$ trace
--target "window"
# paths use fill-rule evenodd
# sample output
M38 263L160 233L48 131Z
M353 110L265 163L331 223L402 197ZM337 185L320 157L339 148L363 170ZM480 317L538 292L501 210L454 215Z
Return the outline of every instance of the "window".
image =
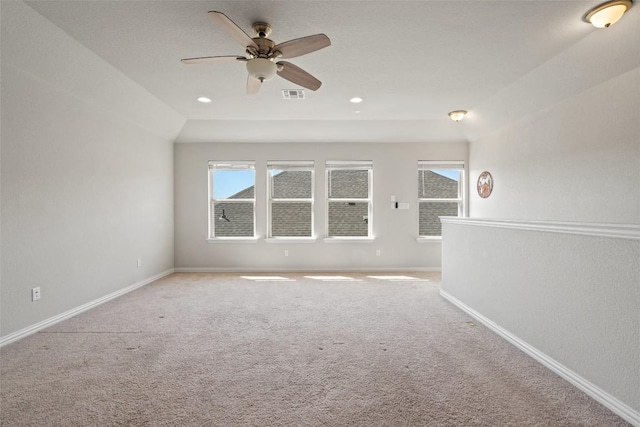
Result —
M268 162L267 166L268 174L269 214L269 237L275 238L286 237L313 237L313 177L314 163L310 161L290 162Z
M362 237L367 238L371 236L372 223L371 219L371 188L373 163L369 161L331 161L326 163L327 218L328 237Z
M440 216L464 216L464 163L459 161L445 162L438 162L420 161L418 165L418 189L419 221L418 228L420 237L441 237L441 229Z
M255 234L255 167L254 162L230 162L209 162L210 182L209 238L253 238Z

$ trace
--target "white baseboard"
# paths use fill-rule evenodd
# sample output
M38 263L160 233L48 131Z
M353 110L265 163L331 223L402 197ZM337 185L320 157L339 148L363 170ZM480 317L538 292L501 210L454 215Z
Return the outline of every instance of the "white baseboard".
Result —
M0 347L9 344L57 323L72 317L97 306L153 282L174 272L174 269L170 269L133 284L127 287L104 296L72 309L12 333L0 338Z
M635 426L640 426L640 413L563 365L498 325L486 317L465 304L456 298L444 291L440 289L440 295L502 337L539 362L560 376L628 422Z
M223 267L217 268L201 268L184 267L175 269L175 273L271 273L275 272L286 273L332 272L419 272L441 272L441 267L415 267L393 268L386 267L381 268L377 267L371 268L318 268L314 267L300 268L288 268L284 267L280 268L227 268Z

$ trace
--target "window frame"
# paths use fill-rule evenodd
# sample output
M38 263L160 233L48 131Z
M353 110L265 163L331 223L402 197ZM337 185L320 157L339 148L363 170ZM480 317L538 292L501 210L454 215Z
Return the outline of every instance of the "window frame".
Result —
M298 241L311 240L315 240L315 226L314 228L315 216L315 161L312 160L308 161L268 161L266 170L267 174L267 239L273 241L293 240ZM288 203L302 202L311 203L311 222L310 226L311 236L273 236L272 211L272 207L274 203ZM272 170L293 171L307 171L311 173L311 198L276 198L273 194L273 177L271 173Z
M417 234L417 241L442 241L442 233L438 236L429 236L420 234L420 203L449 203L458 202L458 213L457 217L465 217L466 200L465 169L465 161L432 161L422 160L418 161L417 174L418 180L420 177L420 171L427 170L433 171L438 170L454 170L459 172L458 189L458 198L430 198L420 197L420 188L417 189Z
M209 161L208 166L208 236L207 241L216 241L231 240L235 241L244 240L254 241L257 240L256 227L256 168L255 161L226 161L220 160L218 161ZM215 221L212 221L212 214L215 210L215 203L247 203L250 202L253 204L253 236L216 236L215 231ZM247 198L241 199L219 198L214 198L215 182L215 171L224 171L253 170L254 174L253 185L254 190L252 199Z
M351 161L338 160L334 161L325 161L325 241L370 241L374 240L373 231L373 177L374 161L358 160ZM367 236L329 236L329 208L331 202L357 203L368 202L367 219ZM330 198L330 172L333 170L367 170L368 174L368 193L367 198Z

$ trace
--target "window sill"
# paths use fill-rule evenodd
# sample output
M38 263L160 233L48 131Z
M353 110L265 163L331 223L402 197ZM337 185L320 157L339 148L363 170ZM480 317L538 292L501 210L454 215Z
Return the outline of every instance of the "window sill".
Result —
M257 243L258 238L254 237L218 237L216 238L210 238L206 239L207 243Z
M371 237L366 238L358 237L327 237L322 240L326 243L373 243L375 240L375 238Z
M299 238L293 237L273 237L271 238L266 238L264 242L271 244L277 244L281 243L285 244L294 243L313 243L317 241L317 239L313 237L297 237Z
M442 241L442 237L440 236L435 236L433 237L420 237L416 238L416 242L419 243L441 243Z

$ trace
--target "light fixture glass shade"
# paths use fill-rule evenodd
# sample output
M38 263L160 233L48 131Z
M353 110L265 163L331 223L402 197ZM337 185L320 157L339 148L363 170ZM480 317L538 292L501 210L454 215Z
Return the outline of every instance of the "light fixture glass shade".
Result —
M466 110L456 110L454 111L448 113L448 114L451 119L457 122L461 120L466 116L467 112Z
M277 65L269 59L261 58L254 58L246 62L247 71L252 78L262 81L269 80L273 78L276 74L277 70Z
M628 0L616 0L604 3L590 10L584 15L583 20L590 23L598 28L606 28L615 23L616 23L631 6L632 2Z

